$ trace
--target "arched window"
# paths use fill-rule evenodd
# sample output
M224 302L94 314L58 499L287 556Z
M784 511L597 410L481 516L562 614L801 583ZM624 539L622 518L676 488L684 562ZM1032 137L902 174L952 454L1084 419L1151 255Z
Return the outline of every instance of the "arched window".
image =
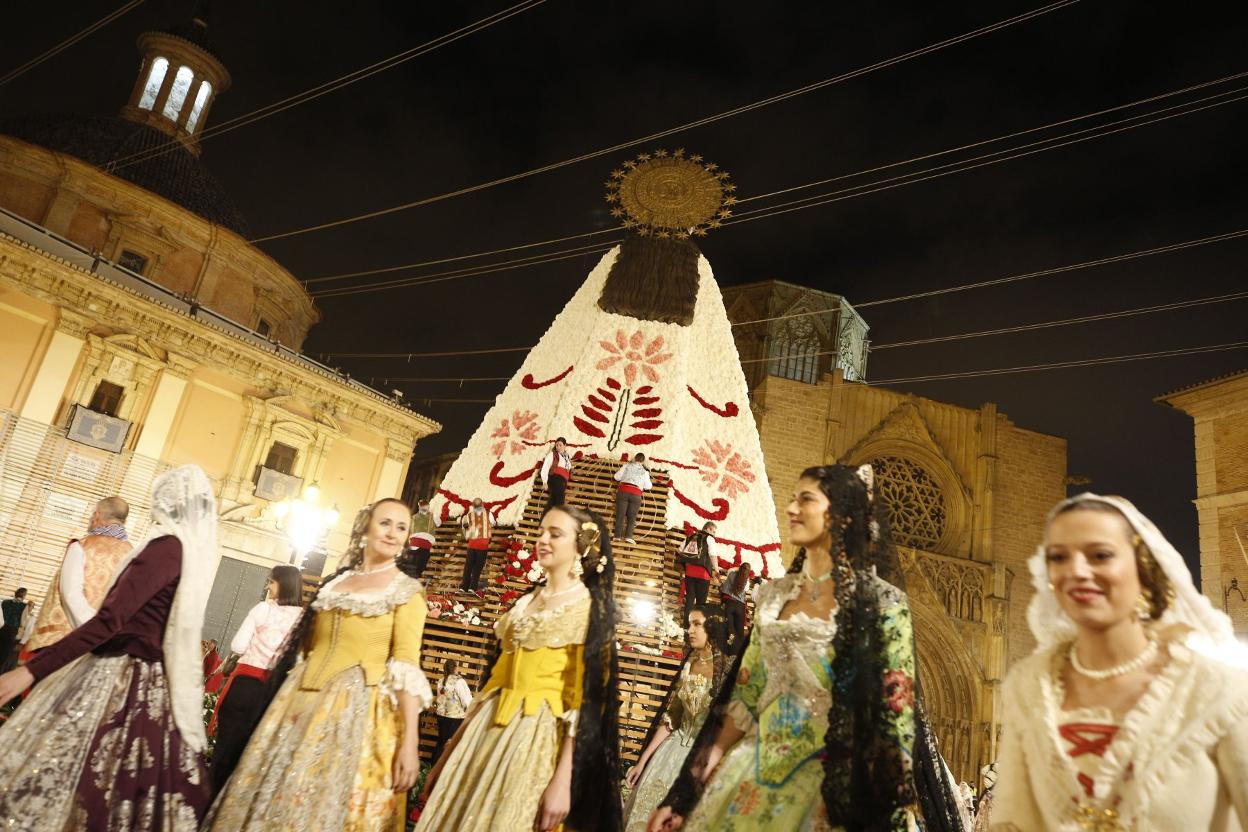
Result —
M194 133L205 106L212 92L212 85L207 81L203 81L200 85L199 89L194 100L193 106L186 123L186 130L190 133Z
M158 56L152 63L148 75L138 106L142 109L151 110L159 93L168 69L168 59Z
M823 356L819 355L822 350L820 338L811 317L795 317L783 322L771 333L768 354L768 372L772 375L813 384L818 383Z
M904 458L884 455L871 461L875 477L876 499L887 507L893 541L897 544L927 551L933 551L944 535L947 525L946 501L939 484L924 468Z
M176 122L187 97L193 78L194 74L191 68L184 65L178 69L162 114L171 120Z

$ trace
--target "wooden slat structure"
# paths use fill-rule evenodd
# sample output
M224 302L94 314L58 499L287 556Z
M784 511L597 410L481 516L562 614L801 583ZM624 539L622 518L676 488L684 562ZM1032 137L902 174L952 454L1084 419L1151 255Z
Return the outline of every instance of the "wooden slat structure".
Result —
M673 554L683 540L682 532L665 527L665 509L670 479L664 471L651 471L655 487L644 496L635 534L636 544L614 543L615 592L618 608L617 637L622 649L619 654L621 713L621 757L630 764L639 755L641 742L680 666L683 640L664 640L657 624L657 614L665 612L680 620L679 575ZM547 495L538 480L520 523L514 528L496 528L482 580L486 595L482 600L458 592L467 550L456 523L439 528L425 578L429 595L443 595L480 610L481 625L464 625L449 619L431 619L426 623L422 656L424 668L436 690L444 659L453 658L460 662L461 672L475 690L484 682L484 672L495 647L492 625L508 606L500 600L506 590L526 591L527 583L504 575L503 568L508 541L519 537L530 550L536 538ZM620 462L584 458L578 462L566 496L566 502L596 511L605 520L604 536L609 536L613 521L616 485L613 476ZM431 756L436 729L433 715L427 715L421 754Z

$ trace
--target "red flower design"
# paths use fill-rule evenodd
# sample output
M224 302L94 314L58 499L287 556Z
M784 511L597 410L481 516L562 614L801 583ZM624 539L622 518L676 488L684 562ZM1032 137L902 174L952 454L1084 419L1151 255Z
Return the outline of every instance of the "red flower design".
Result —
M504 418L498 427L491 434L491 438L500 439L490 447L495 458L501 458L508 447L511 455L518 454L526 449L525 441L534 442L538 437L537 413L532 412L515 410L510 418Z
M884 693L888 707L895 713L901 714L907 707L913 707L913 678L901 670L892 670L885 674L883 682Z
M707 485L714 489L718 483L718 491L734 499L741 494L746 493L757 478L749 462L728 443L722 443L716 440L706 440L703 447L696 449L692 454L693 461L700 467L699 475Z
M620 362L624 362L624 378L629 387L636 383L639 372L652 383L659 382L659 375L655 367L671 359L672 353L663 353L664 340L661 335L656 336L647 343L641 330L634 331L631 335L626 336L623 330L617 330L614 342L605 340L599 342L608 355L596 363L596 369L605 370Z

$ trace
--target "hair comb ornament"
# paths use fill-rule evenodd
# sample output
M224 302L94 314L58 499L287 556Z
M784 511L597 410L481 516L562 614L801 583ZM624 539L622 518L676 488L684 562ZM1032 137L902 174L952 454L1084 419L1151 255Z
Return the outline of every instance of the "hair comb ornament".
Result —
M870 502L874 502L874 472L872 466L868 463L860 466L855 470L855 474L866 486L868 498Z

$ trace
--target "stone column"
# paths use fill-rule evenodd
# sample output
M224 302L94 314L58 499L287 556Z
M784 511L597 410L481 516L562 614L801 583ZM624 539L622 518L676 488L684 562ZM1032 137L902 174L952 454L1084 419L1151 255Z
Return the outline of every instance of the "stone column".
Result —
M409 441L405 441L388 438L386 444L385 455L372 499L375 500L388 497L396 497L400 495L407 466L410 461L414 444Z
M997 427L998 417L996 405L992 403L984 403L979 410L977 427L978 441L974 484L971 556L975 561L990 562L993 557L994 496L997 461Z
M137 455L160 459L164 449L186 390L189 374L195 365L169 353L167 365L162 368L141 427L135 449Z
M51 425L58 415L68 387L74 374L92 322L84 316L61 309L57 324L20 414L24 418Z
M264 428L268 420L268 409L263 399L252 396L243 396L246 407L246 420L233 465L223 487L221 499L235 505L250 501L254 492L254 485L251 480L259 453L257 446Z

